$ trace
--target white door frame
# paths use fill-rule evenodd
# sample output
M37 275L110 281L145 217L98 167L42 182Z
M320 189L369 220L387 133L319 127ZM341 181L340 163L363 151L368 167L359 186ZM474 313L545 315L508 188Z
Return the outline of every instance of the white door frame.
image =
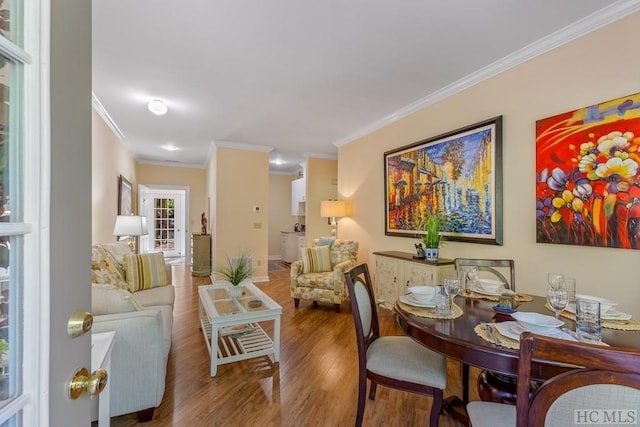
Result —
M138 184L138 198L139 214L145 216L151 215L147 208L149 194L151 189L155 196L159 193L165 192L169 196L176 196L176 194L182 194L184 201L183 206L183 210L178 227L182 230L183 238L181 251L184 255L186 265L191 264L191 252L189 249L189 238L190 234L189 225L190 224L189 217L190 213L189 209L190 203L190 186L167 185L145 184ZM152 221L149 217L147 221Z

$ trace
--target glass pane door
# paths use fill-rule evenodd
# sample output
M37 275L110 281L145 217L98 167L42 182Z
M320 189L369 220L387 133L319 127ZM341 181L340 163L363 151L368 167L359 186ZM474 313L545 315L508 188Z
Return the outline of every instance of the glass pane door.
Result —
M154 209L153 212L153 242L151 242L151 251L156 252L163 252L166 257L177 257L182 256L183 240L180 222L180 208L178 199L169 195L154 197L153 202Z

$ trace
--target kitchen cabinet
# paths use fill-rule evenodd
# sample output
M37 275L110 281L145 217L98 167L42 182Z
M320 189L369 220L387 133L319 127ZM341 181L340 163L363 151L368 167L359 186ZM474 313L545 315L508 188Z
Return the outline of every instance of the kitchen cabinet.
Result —
M454 260L441 258L435 261L427 261L423 259L414 259L413 254L397 251L386 251L384 252L374 252L376 259L376 265L374 277L375 294L378 303L382 303L385 307L392 308L399 296L407 293L408 286L425 285L432 286L436 284L443 284L445 277L452 277L454 270Z
M292 196L291 211L293 216L305 216L306 202L306 178L303 177L292 181L292 190L291 194Z
M192 276L202 277L211 276L211 235L192 234L191 239L192 261Z
M289 263L295 262L300 259L300 248L306 246L306 239L304 234L293 232L281 232L281 257L282 261Z

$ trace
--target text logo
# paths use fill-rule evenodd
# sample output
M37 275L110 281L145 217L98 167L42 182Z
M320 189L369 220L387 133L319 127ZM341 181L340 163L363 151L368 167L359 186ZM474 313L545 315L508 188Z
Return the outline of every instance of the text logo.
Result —
M576 409L574 412L574 424L597 425L638 425L637 409L608 409L604 410L600 409Z

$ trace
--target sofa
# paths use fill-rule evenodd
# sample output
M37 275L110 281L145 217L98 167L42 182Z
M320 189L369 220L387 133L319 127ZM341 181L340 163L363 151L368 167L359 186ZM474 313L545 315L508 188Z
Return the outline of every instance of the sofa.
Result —
M344 273L356 265L359 245L358 241L328 238L321 238L312 240L312 247L301 249L301 259L292 263L290 273L290 293L294 301L295 308L299 307L300 299L312 300L314 307L320 302L334 303L335 312L340 313L341 303L348 299Z
M164 265L164 258L161 253L136 255L131 252L125 242L96 244L92 246L92 293L93 333L116 331L111 356L111 371L108 379L111 385L110 417L136 412L140 422L152 420L155 408L161 403L164 392L168 355L170 350L175 292L171 279L171 265ZM97 419L97 404L92 410L93 419Z

